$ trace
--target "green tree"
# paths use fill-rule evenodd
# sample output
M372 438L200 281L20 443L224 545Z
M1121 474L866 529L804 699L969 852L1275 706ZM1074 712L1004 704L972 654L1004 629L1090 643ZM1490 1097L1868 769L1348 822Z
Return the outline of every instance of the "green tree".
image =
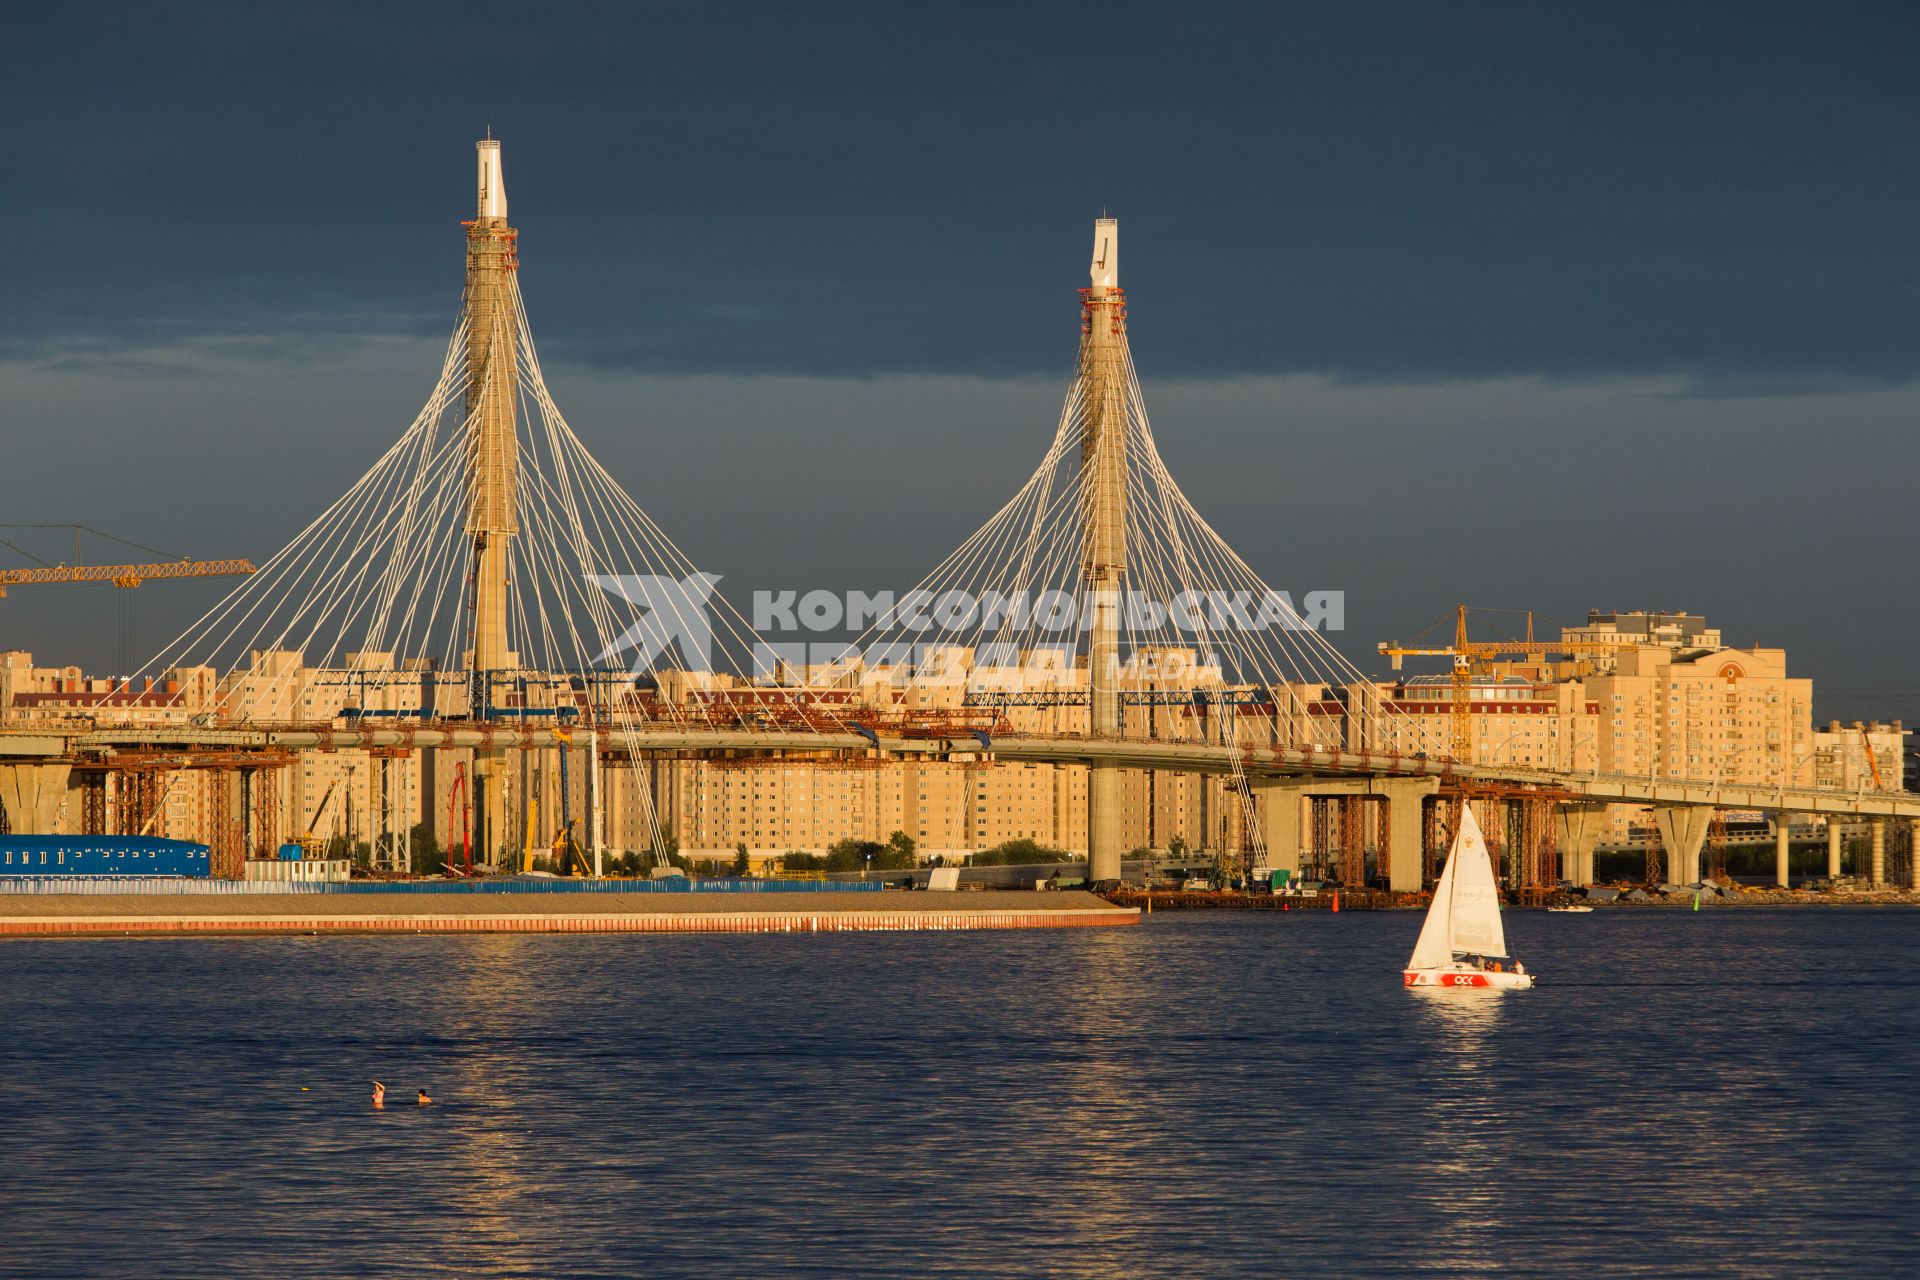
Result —
M1182 837L1174 834L1169 840L1167 846L1168 855L1175 860L1182 859L1188 856L1190 849L1188 842Z
M974 853L971 860L976 866L1027 865L1069 861L1063 850L1040 844L1032 838L1019 838L1006 841L989 849Z
M409 829L407 838L410 869L417 875L437 875L445 868L446 859L430 823L418 822Z
M862 870L869 865L869 860L880 853L884 847L875 842L848 837L836 842L828 847L825 857L824 870L831 872L842 872Z
M693 865L680 851L680 843L676 834L670 829L662 829L659 839L659 852L664 855L666 864L689 874L693 874Z
M751 865L747 844L743 841L736 844L735 855L731 869L731 874L736 877L743 877L749 874Z

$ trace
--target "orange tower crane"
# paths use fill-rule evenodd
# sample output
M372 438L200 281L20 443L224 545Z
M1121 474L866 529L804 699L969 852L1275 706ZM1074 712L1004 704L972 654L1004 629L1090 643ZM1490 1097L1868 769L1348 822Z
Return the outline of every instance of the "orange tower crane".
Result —
M201 561L184 559L175 561L103 565L60 565L0 570L0 597L4 597L9 587L20 586L108 582L117 588L130 591L148 580L164 580L253 574L257 569L251 561L244 559ZM132 595L120 595L120 664L124 668L132 664L134 635Z
M0 569L0 597L4 597L9 586L101 582L110 582L116 587L128 589L137 588L146 580L174 579L252 574L257 570L251 561L244 559L198 561L190 560L93 566L50 566L19 569Z
M1610 651L1640 643L1632 637L1588 641L1535 640L1532 611L1527 612L1526 636L1519 640L1493 641L1470 641L1467 632L1468 605L1460 604L1456 610L1452 644L1419 646L1383 641L1377 650L1390 658L1392 668L1400 671L1405 657L1446 657L1452 659L1451 682L1450 753L1455 762L1467 762L1471 756L1472 740L1471 700L1473 676L1501 658L1537 663L1552 654L1577 655Z

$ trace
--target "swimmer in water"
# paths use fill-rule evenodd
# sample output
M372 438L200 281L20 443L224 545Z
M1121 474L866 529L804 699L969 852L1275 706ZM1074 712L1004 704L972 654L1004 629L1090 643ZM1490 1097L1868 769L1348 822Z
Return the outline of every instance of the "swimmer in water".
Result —
M373 1091L371 1096L372 1104L376 1107L384 1107L385 1086L381 1081L373 1080Z
M417 1105L431 1105L433 1101L424 1089L417 1091Z

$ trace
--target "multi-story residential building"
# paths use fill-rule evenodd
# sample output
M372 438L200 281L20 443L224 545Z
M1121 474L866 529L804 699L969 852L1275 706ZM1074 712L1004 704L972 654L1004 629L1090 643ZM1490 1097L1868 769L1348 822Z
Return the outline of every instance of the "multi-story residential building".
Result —
M1504 672L1475 678L1470 684L1471 758L1477 762L1563 770L1589 770L1596 766L1599 736L1599 710L1578 681L1558 681ZM1450 750L1453 702L1450 676L1413 676L1393 684L1376 686L1380 706L1393 713L1387 741L1378 745L1409 753L1443 754ZM1356 701L1350 689L1345 700L1350 705Z
M614 705L614 730L628 717L774 723L803 702L877 711L903 725L947 716L1024 733L1069 736L1088 732L1085 665L1025 661L1003 670L975 666L969 650L940 654L957 678L931 687L884 663L786 671L782 687L724 674L673 674L596 693L557 678L501 695L543 749L521 749L503 778L510 829L476 860L514 863L528 846L543 851L567 823L582 842L592 794L610 853L646 852L666 833L692 858L730 859L743 844L756 864L788 851L816 852L845 837L882 841L901 830L926 854L958 857L1018 838L1078 853L1086 846L1086 772L1081 766L999 763L965 750L963 728L946 758L851 758L814 752L724 759L604 753L593 771L587 742L564 732L561 706ZM1472 759L1518 767L1846 787L1873 786L1869 749L1886 788L1901 786L1901 725L1812 728L1812 681L1788 675L1783 650L1727 648L1697 614L1594 614L1562 639L1645 639L1574 663L1499 664L1468 684ZM138 689L87 677L76 668L36 668L26 653L0 653L0 719L86 717L174 724L202 716L258 724L466 714L462 681L423 664L398 669L389 653L349 654L341 667L309 667L298 651L260 651L222 680L209 668L176 671ZM1291 743L1443 755L1450 749L1454 689L1444 674L1345 686L1289 685L1257 692L1229 687L1182 650L1140 653L1125 672L1127 732L1160 739ZM466 832L458 787L471 773L470 751L304 752L279 773L279 831L399 835L420 821L454 847ZM1238 848L1244 838L1242 805L1233 779L1141 770L1124 774L1125 843L1138 847ZM205 779L181 770L169 785L161 819L167 834L197 835L209 815ZM1610 835L1622 838L1640 811L1615 806Z
M1603 772L1804 785L1813 783L1812 681L1787 675L1785 652L1777 649L1719 649L1689 652L1649 646L1617 651L1611 671L1591 676L1581 682L1600 715L1598 766Z
M1708 627L1703 616L1682 613L1589 611L1586 625L1562 629L1563 641L1590 642L1628 641L1682 653L1724 648L1720 629ZM1596 650L1587 663L1595 671L1611 670L1614 655L1605 650Z
M1906 732L1901 721L1842 724L1837 720L1814 732L1815 785L1851 790L1899 789L1904 787L1903 762Z

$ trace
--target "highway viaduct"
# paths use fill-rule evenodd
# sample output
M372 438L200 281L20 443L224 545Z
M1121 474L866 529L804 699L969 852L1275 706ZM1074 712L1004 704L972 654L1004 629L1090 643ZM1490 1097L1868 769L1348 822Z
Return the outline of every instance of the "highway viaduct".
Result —
M1299 869L1302 845L1301 799L1312 796L1371 796L1387 807L1390 886L1397 890L1418 890L1423 879L1421 802L1446 786L1491 786L1536 790L1556 800L1561 874L1576 883L1588 883L1606 804L1651 805L1668 860L1667 879L1684 884L1699 880L1701 851L1715 810L1754 810L1773 814L1778 832L1777 874L1783 884L1790 818L1806 814L1868 824L1872 838L1872 881L1885 880L1885 837L1888 821L1920 822L1920 793L1851 790L1471 765L1415 754L1147 739L1003 734L984 739L893 736L856 731L730 728L664 723L613 728L599 733L600 749L630 754L880 753L892 757L989 757L1005 761L1112 766L1246 777L1271 866ZM0 726L0 796L17 830L49 831L57 818L73 764L128 753L208 754L381 748L534 749L552 746L551 728L423 720L416 723L132 726L25 724ZM1839 824L1829 824L1829 869L1837 862Z

